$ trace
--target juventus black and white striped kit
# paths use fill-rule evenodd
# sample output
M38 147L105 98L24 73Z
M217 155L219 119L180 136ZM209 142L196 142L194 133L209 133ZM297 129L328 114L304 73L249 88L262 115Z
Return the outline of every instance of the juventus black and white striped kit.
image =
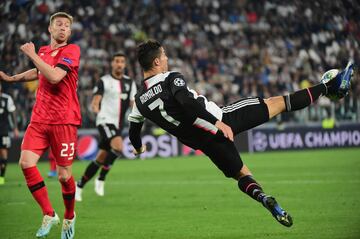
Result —
M11 142L10 138L8 134L10 128L9 121L10 113L14 112L16 108L14 103L13 100L10 95L4 93L0 93L0 144L0 148L10 148L11 144Z
M183 143L195 149L200 149L223 171L226 176L231 177L235 176L240 170L243 164L233 142L224 137L215 126L216 121L220 120L230 126L235 134L256 126L268 121L269 115L266 105L262 99L258 98L251 98L243 99L221 108L213 102L209 101L203 96L188 88L183 76L177 72L165 72L151 77L144 80L143 83L135 97L135 103L131 112L128 118L131 123L129 135L131 141L135 148L141 148L141 143L140 132L142 124L145 118L149 119L171 134L175 136Z
M121 132L123 128L125 114L129 107L132 100L133 102L136 91L136 85L134 81L128 76L124 75L121 80L117 79L112 76L108 74L102 77L98 82L94 89L94 95L101 95L102 97L100 105L100 111L97 115L96 120L96 125L98 128L100 135L100 139L99 148L106 150L110 150L110 140L116 136L121 136Z

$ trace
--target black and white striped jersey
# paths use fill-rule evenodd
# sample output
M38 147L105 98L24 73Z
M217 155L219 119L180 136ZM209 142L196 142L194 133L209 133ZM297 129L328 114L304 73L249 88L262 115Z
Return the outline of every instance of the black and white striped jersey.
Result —
M97 115L96 120L96 125L99 126L100 125L111 124L115 125L118 129L122 129L124 117L126 112L129 107L131 101L133 101L137 90L135 82L129 77L125 75L123 77L121 80L117 79L112 76L108 74L101 77L94 89L94 95L101 95L102 97L100 105L100 111Z
M16 109L14 102L11 96L7 94L3 93L0 93L0 135L8 135L9 127L9 113L14 112Z
M135 103L131 112L128 118L129 122L139 123L143 122L145 118L149 119L168 132L177 137L184 143L197 147L191 142L201 140L206 138L210 135L215 135L218 130L214 125L217 120L222 120L222 110L214 103L208 101L203 95L198 95L195 91L188 88L183 76L177 72L164 72L151 77L144 80L143 83L135 97ZM194 100L195 100L193 105L185 107L179 100L180 93ZM205 117L199 117L201 109L206 112ZM211 116L206 116L207 113Z

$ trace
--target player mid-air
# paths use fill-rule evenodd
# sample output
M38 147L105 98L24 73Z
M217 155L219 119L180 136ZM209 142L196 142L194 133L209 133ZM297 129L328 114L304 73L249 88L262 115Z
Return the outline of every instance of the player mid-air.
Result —
M292 218L277 202L275 198L265 193L259 183L255 180L247 166L243 163L233 141L233 135L255 127L268 121L275 116L283 112L300 110L310 105L323 95L336 95L340 98L348 93L353 70L353 64L349 64L344 70L333 76L329 81L283 96L277 96L264 99L257 97L251 97L243 99L223 107L219 107L205 97L188 88L183 75L178 72L168 71L168 59L164 49L160 43L152 39L139 45L137 50L139 62L143 70L144 79L135 97L135 103L129 117L130 125L129 136L134 148L134 154L141 154L147 149L142 143L140 135L143 123L146 118L152 121L171 134L175 136L184 144L195 149L201 149L223 173L227 177L235 179L238 183L239 189L268 209L275 219L283 225L289 227L293 224Z

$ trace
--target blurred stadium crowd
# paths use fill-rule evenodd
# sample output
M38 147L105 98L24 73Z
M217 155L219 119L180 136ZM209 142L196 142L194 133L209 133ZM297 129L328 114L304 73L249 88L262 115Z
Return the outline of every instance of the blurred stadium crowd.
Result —
M83 127L94 127L94 117L89 108L92 95L92 88L101 75L109 72L109 60L112 53L119 50L124 51L128 57L127 74L136 79L138 84L141 80L141 71L136 61L135 48L138 43L149 38L157 39L163 43L169 57L170 69L181 71L191 86L214 101L221 105L229 103L242 97L253 96L266 97L283 94L318 83L321 76L327 69L344 67L349 58L354 59L356 65L360 66L360 2L353 0L334 1L320 0L307 1L295 0L286 1L274 0L259 0L255 1L237 0L167 0L83 0L79 1L63 0L13 0L0 2L0 46L1 54L0 69L11 74L21 72L29 68L29 61L19 50L20 45L28 41L33 41L37 47L50 43L47 30L49 17L55 11L64 11L74 15L72 41L81 47L81 61L79 87L79 94L82 107ZM360 121L359 103L360 87L358 74L356 75L353 90L346 99L336 104L332 104L324 97L318 103L318 107L296 114L288 114L283 120L306 122L317 121L326 117L333 117L339 120ZM29 121L36 90L37 82L10 84L3 83L3 89L14 97L19 113L19 128L24 129Z

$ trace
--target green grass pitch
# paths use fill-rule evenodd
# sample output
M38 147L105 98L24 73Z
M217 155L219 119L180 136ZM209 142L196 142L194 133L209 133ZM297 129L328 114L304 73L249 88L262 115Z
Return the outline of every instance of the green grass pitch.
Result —
M203 239L207 238L226 239L240 238L307 239L355 239L360 238L360 148L355 149L332 149L317 151L302 151L270 153L242 154L243 160L249 167L266 192L276 197L279 203L293 216L294 224L291 228L284 227L274 220L267 210L238 190L236 181L225 178L206 157L191 157L168 158L153 160L118 160L107 178L104 197L97 197L93 190L93 180L86 186L83 193L83 202L76 204L77 221L76 226L76 238L110 238L133 239L148 238L165 239ZM41 222L41 210L35 203L25 184L21 171L16 164L9 164L7 171L6 184L0 187L0 238L33 238ZM63 209L60 185L57 180L45 178L50 198L57 213L62 217ZM76 161L73 172L77 180L88 164ZM48 238L60 238L60 227L54 227ZM44 177L48 169L48 163L39 163L39 167Z

